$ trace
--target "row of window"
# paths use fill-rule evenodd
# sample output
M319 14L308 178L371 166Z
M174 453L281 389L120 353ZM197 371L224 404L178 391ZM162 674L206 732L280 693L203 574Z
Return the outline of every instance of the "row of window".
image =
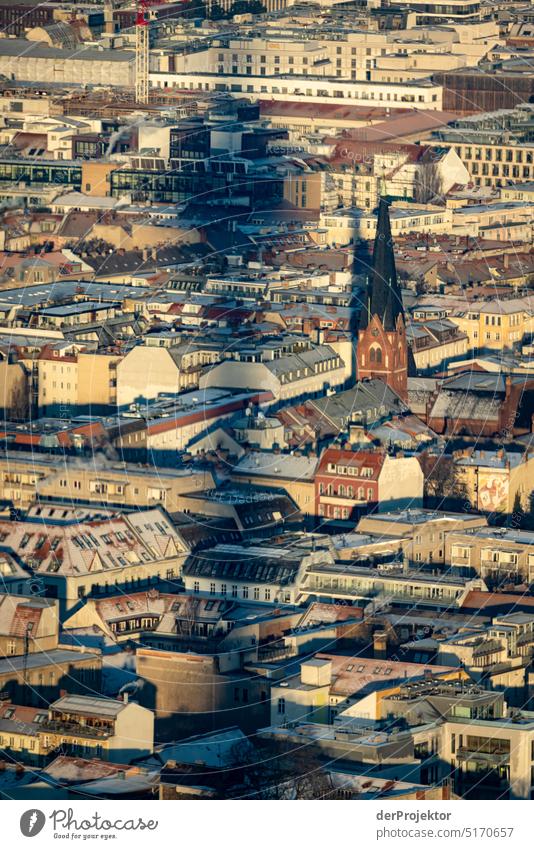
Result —
M256 601L273 601L271 587L253 587L251 596L249 586L230 585L230 589L226 583L221 583L218 589L215 582L210 582L209 591L211 595L220 595L224 596L229 595L233 598L239 598L247 599L251 598ZM281 594L282 600L287 603L291 602L291 591L283 591ZM200 581L194 581L193 586L194 593L200 593Z

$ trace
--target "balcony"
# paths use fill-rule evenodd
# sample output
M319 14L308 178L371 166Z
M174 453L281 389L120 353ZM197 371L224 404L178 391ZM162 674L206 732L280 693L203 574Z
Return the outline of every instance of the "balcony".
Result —
M466 747L460 747L457 752L457 757L458 761L466 761L475 762L490 769L509 765L510 757L510 751L497 750L493 752L485 752L475 749L470 749Z
M114 732L113 728L101 728L87 725L83 725L77 722L62 720L50 720L43 722L40 726L43 732L57 735L75 737L106 738L112 736Z

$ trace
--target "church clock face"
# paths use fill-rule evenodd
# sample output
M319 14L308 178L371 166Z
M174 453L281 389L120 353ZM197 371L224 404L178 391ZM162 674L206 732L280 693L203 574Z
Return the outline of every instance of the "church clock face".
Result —
M371 335L374 337L377 337L379 334L378 330L376 328L371 331Z

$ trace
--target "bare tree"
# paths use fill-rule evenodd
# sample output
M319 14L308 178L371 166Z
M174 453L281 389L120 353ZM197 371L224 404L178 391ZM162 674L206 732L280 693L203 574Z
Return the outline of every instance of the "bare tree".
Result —
M10 417L15 421L26 421L29 413L29 390L25 381L20 380L14 387L11 394L11 402L9 410Z
M432 507L438 506L451 508L467 504L468 494L465 484L460 477L452 456L443 454L434 454L425 451L420 457L420 461L424 476L424 490L428 505Z
M419 203L431 203L441 200L442 180L437 162L429 160L421 163L417 171L414 192L414 200Z
M331 798L332 789L330 778L321 758L319 749L312 743L295 743L284 740L267 740L257 739L254 746L237 744L233 757L234 764L241 767L244 792L240 789L240 795L250 798L258 798L266 800L295 799L320 799Z
M189 595L182 606L180 612L180 617L176 623L177 631L180 635L188 637L192 635L194 626L197 620L197 615L200 599L193 596Z

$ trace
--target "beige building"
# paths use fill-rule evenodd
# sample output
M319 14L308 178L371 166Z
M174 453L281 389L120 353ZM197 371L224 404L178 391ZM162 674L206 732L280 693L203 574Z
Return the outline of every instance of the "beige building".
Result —
M344 246L362 239L371 240L375 239L377 219L375 214L362 212L358 207L343 209L321 213L318 232L316 236L318 243L333 246ZM438 207L415 205L403 205L400 201L390 208L390 221L393 238L405 236L414 232L440 234L450 232L452 228L452 210Z
M248 74L246 70L240 68L227 74L220 72L213 73L212 66L204 70L184 70L176 72L153 72L150 76L152 85L156 88L170 88L206 91L225 91L234 96L240 96L244 94L265 95L265 99L284 100L297 96L302 102L329 103L372 106L403 106L410 103L413 107L434 111L442 109L443 87L426 80L402 83L376 83L348 78L338 78L330 74L324 75L320 69L320 58L319 69L312 69L310 75L263 75L260 68L259 75ZM196 59L195 54L187 54L187 60ZM202 62L209 61L205 55Z
M529 295L524 297L507 299L496 299L489 301L472 301L463 308L453 309L448 316L457 326L461 332L467 334L470 349L488 349L494 351L503 351L511 349L522 341L524 337L534 332L534 298Z
M200 377L199 384L200 389L211 387L251 389L256 388L272 392L275 402L312 395L343 387L352 368L352 362L346 364L334 347L325 344L262 362L243 362L228 360L213 366Z
M471 528L483 528L487 526L487 517L474 514L441 513L428 510L408 510L408 511L379 514L375 513L361 518L357 528L358 532L374 536L379 539L384 536L408 540L403 546L406 555L411 562L417 562L443 564L447 563L447 540L452 532L462 533Z
M190 344L186 342L169 348L146 345L133 347L117 366L117 404L121 409L133 404L142 404L148 400L155 399L162 393L176 394L183 390L198 386L201 373L204 367L220 361L220 350L210 350L209 345L205 348L197 343Z
M124 764L152 753L154 737L154 716L152 712L132 702L82 695L68 694L44 707L29 707L7 702L0 702L0 746L17 764L44 766L59 753L71 758L95 759Z
M504 581L532 583L534 579L534 533L513 528L491 528L479 527L464 532L454 531L447 535L445 542L445 562L453 567L473 571L485 579L500 583Z
M246 454L232 470L232 480L237 483L252 485L257 485L270 488L283 488L296 503L304 515L316 515L315 492L315 475L319 458L282 454L258 452Z
M122 358L118 354L95 353L84 351L78 345L52 350L42 354L37 363L38 375L38 405L40 409L61 408L72 408L90 407L97 408L115 406L117 399L117 368Z
M478 141L465 141L462 137L462 130L460 129L454 134L458 136L454 140L452 134L447 135L447 141L436 141L430 140L426 143L443 148L444 144L452 146L470 174L472 182L481 186L505 187L509 181L518 182L528 182L534 178L534 146L530 143L517 144L511 134L509 140L492 143L482 138Z
M57 524L40 524L30 521L5 521L0 524L4 547L13 553L17 552L22 562L33 569L36 579L43 587L47 597L59 599L62 613L73 610L87 596L108 594L112 591L149 588L157 582L179 580L182 572L182 565L189 551L189 547L175 530L164 512L159 508L97 519L93 515L84 519L74 510L57 510L63 521ZM35 509L32 517L38 516Z
M43 652L57 648L59 629L58 606L56 600L34 596L20 596L8 594L0 594L0 655L9 656L23 655L24 653Z
M162 506L170 512L177 510L180 496L185 493L200 492L215 486L212 474L204 470L196 475L185 469L177 469L142 467L135 463L100 462L96 456L86 465L74 458L16 452L15 454L5 454L0 460L0 497L12 502L18 507L28 507L38 495L43 499L54 500L68 500L69 506L76 502L102 505L148 507Z
M459 481L465 488L467 498L473 509L488 513L512 513L517 509L530 510L530 498L534 488L534 455L515 453L507 453L502 449L491 451L468 449L455 455L454 459Z
M110 762L129 763L132 759L152 754L154 742L154 716L153 712L133 702L80 695L65 695L50 705L47 718L42 725L42 735L52 747L63 747L69 755L87 758L96 757Z
M483 793L485 787L490 787L500 795L509 791L511 799L522 800L531 799L534 788L532 770L532 754L534 742L534 714L523 712L522 718L516 720L512 717L494 720L470 719L466 721L459 718L447 720L441 727L439 751L440 759L454 770L455 791L463 796L470 787L476 786L479 793Z

